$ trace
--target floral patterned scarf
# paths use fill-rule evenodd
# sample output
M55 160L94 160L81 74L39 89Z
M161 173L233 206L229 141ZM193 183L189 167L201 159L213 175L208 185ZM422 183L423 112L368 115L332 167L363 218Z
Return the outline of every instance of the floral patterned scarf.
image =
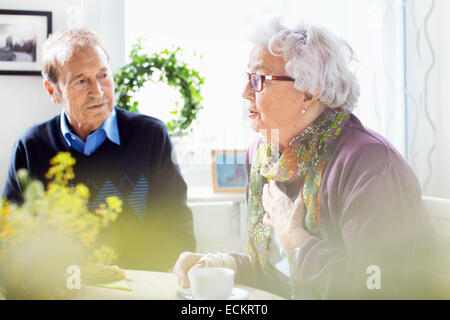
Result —
M263 217L265 213L262 203L263 186L270 180L285 183L304 179L303 196L306 209L304 227L311 234L320 236L320 188L322 175L334 150L335 143L351 114L347 112L340 108L326 111L308 127L291 140L280 156L279 152L266 141L262 142L258 148L251 167L248 200L248 228L247 252L253 265L258 262L266 273L268 252L273 230L269 227L263 224Z

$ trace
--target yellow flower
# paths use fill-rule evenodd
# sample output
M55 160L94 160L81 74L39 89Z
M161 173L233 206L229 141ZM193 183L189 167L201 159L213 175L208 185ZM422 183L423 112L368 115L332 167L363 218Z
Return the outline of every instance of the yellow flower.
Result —
M90 195L89 189L84 185L82 184L77 184L76 187L76 194L85 199L89 199Z
M60 165L64 167L72 167L76 162L75 158L72 157L70 153L71 152L59 152L57 155L50 160L50 164L53 166L58 165Z
M93 252L91 256L88 260L88 263L101 263L105 265L112 265L112 264L118 257L114 250L107 246L103 245L98 249Z
M67 186L68 182L74 178L73 166L76 162L75 158L73 158L69 152L60 152L54 157L50 160L51 167L46 174L46 178L64 186Z
M101 229L110 225L122 210L122 201L116 197L109 197L92 212L87 207L90 194L89 189L84 185L69 186L69 181L75 177L73 169L75 161L68 152L56 155L51 161L51 166L46 175L49 180L46 190L43 183L37 180L32 180L27 171L20 171L21 183L24 189L24 203L20 206L11 204L5 199L0 199L0 266L9 269L8 280L17 279L14 287L18 287L27 281L27 277L24 266L33 263L51 268L53 263L48 257L56 254L61 258L61 251L56 252L47 246L35 246L48 240L49 230L53 231L65 241L56 242L67 257L83 256L91 251L91 247L96 240ZM89 262L109 264L118 257L111 248L102 248L89 257ZM39 271L47 270L50 268L42 267ZM45 278L38 275L37 279ZM27 254L16 254L22 252ZM43 283L45 287L45 279Z
M122 202L119 198L115 196L111 196L106 198L106 202L108 206L108 208L118 213L122 212Z
M51 166L47 172L46 176L49 180L46 191L42 182L31 179L27 171L20 171L20 176L25 190L24 195L24 203L20 206L12 205L5 199L0 199L0 264L4 263L10 267L16 263L14 256L6 253L15 251L15 249L23 247L39 241L40 237L45 237L46 230L55 230L62 233L71 243L79 245L82 251L88 248L94 243L101 229L108 226L122 210L122 201L117 197L108 197L94 212L90 212L87 205L90 194L89 190L84 184L78 184L73 187L68 184L75 177L73 166L76 160L67 152L57 154L50 162ZM92 258L104 261L112 261L116 256L112 249L103 249ZM46 259L52 253L43 248L43 252L36 255ZM14 258L10 260L4 257Z

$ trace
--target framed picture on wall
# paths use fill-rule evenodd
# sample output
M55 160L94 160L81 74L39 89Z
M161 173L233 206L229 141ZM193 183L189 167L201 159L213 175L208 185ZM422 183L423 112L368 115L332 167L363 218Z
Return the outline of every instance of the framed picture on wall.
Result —
M52 13L45 11L0 10L0 75L41 75L41 49L43 43L52 31Z
M212 180L214 192L221 193L245 193L246 180L245 161L246 150L211 150L212 164Z

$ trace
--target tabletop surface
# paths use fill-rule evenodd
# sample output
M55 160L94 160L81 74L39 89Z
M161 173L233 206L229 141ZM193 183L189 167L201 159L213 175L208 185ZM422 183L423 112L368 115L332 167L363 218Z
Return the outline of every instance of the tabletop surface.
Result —
M77 299L88 300L98 300L96 299L107 300L113 299L125 300L129 299L136 300L173 300L180 299L176 292L181 289L178 285L174 274L170 273L147 271L129 270L125 270L128 284L132 291L128 291L90 286L83 286L77 295ZM279 300L283 298L267 292L249 287L240 285L235 285L235 287L241 288L246 290L250 293L249 300Z

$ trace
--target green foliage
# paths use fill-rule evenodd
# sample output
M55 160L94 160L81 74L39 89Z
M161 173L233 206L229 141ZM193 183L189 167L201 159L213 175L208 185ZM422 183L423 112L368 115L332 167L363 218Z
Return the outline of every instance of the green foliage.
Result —
M200 103L203 99L200 92L201 86L204 82L204 78L202 78L197 70L189 68L186 63L179 60L177 55L182 49L178 46L173 52L166 49L159 53L155 53L150 56L141 52L142 47L140 38L133 47L130 53L131 62L120 68L114 76L117 95L118 93L117 107L134 112L139 112L138 107L139 101L132 101L132 95L138 91L148 81L156 81L163 82L177 89L183 99L184 103L180 109L176 107L171 113L176 117L168 122L167 125L169 132L172 136L178 135L178 136L187 134L190 130L190 126L196 118L198 113L202 108Z

